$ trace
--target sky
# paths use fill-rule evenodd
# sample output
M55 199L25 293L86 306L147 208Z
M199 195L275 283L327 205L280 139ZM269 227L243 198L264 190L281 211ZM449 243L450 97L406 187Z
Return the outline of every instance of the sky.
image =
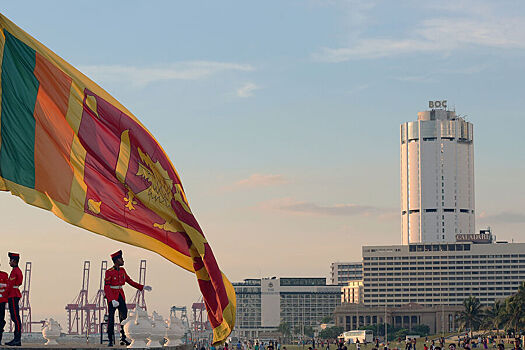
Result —
M525 3L518 1L352 1L348 0L188 1L32 1L2 0L0 12L102 86L138 117L159 141L179 172L191 207L212 248L220 266L231 281L270 276L328 276L331 261L360 261L362 245L400 244L399 124L417 119L417 112L427 109L429 100L448 100L448 105L474 124L476 220L477 230L490 226L498 239L525 243L525 140L523 136L525 63ZM154 288L147 296L148 309L168 317L171 305L190 305L200 297L195 277L154 253L113 241L65 223L50 213L28 205L8 193L0 193L1 269L8 270L7 251L20 251L22 264L32 261L33 272L30 297L34 321L54 316L65 328L65 305L74 300L81 288L83 260L91 261L90 298L94 297L99 284L99 266L114 250L123 249L128 273L137 280L140 259L148 260L147 283ZM126 286L129 299L135 291Z

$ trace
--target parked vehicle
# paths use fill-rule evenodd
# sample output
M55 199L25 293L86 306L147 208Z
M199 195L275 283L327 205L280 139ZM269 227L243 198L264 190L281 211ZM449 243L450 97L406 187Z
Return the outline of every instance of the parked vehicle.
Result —
M343 333L337 338L342 339L343 339L345 343L356 343L356 340L359 340L360 343L371 343L373 340L373 332L370 330L350 330L352 331L347 331Z

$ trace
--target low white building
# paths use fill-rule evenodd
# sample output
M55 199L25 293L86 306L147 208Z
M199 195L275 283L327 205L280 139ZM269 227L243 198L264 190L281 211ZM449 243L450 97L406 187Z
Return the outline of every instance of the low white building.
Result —
M272 277L274 278L246 279L242 282L233 283L237 298L237 310L236 335L253 339L260 338L262 334L277 330L280 323L285 322L290 326L291 330L307 326L316 327L320 325L324 317L332 316L335 309L341 303L341 286L327 285L325 278L282 278Z

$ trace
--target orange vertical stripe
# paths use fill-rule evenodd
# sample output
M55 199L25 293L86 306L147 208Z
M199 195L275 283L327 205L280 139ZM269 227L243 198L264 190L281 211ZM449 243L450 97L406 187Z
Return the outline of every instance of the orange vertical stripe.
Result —
M50 198L65 204L69 204L70 191L73 178L73 170L69 161L73 135L73 131L65 119L67 111L72 79L36 52L36 62L34 74L39 81L39 87L34 114L36 122L35 131L35 190L47 193Z

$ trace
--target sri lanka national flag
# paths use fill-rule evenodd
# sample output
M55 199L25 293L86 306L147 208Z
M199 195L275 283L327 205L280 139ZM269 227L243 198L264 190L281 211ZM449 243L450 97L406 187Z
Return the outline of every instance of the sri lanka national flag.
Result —
M213 330L214 343L224 341L232 331L235 321L235 295L232 285L220 270L211 249L190 209L178 174L167 156L155 139L136 117L105 91L73 67L0 14L0 190L9 191L29 204L51 211L63 220L109 238L154 251L176 264L196 274Z

